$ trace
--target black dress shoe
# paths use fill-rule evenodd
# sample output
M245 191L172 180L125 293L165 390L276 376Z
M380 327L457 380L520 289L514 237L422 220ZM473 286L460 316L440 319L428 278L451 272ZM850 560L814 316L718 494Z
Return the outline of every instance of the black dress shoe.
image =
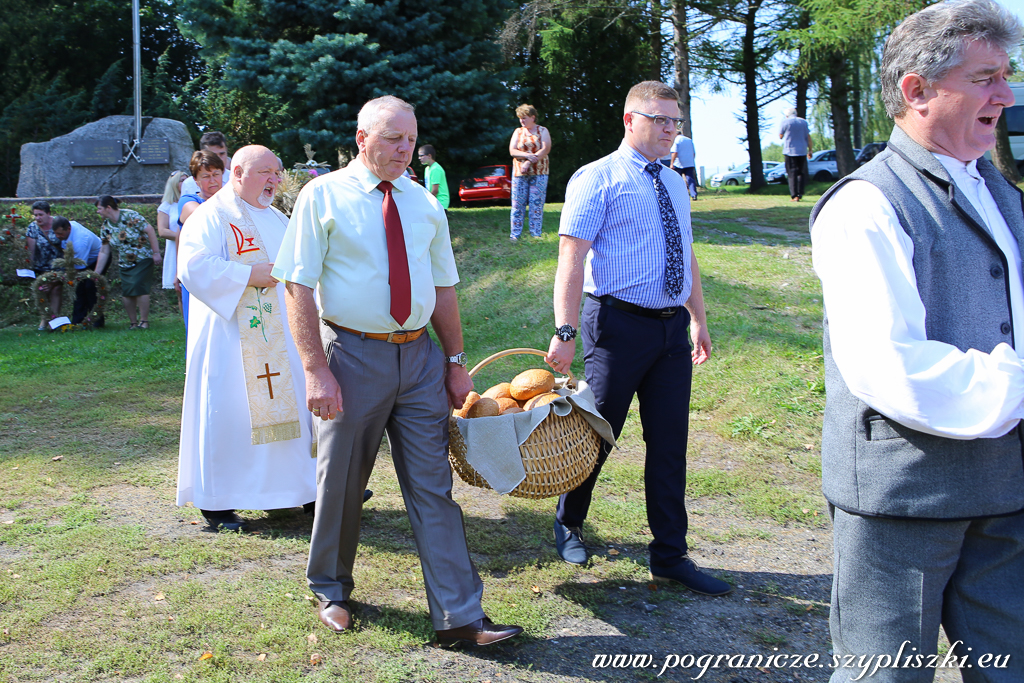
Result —
M346 601L319 601L319 618L321 622L331 630L337 633L341 633L349 628L352 620L350 607Z
M236 515L235 510L223 510L217 511L201 510L204 517L213 530L246 531L248 527L246 522Z
M650 569L652 581L663 583L679 583L694 592L712 596L719 596L728 594L733 590L732 586L726 582L701 572L694 562L688 557L684 556L683 562L671 567L661 567L651 564Z
M580 527L567 527L555 520L553 529L557 552L566 563L581 565L587 563L588 555L582 537Z
M515 625L495 625L489 618L485 617L466 625L452 629L436 631L438 646L452 646L458 644L465 644L479 646L484 646L508 639L522 633L523 629Z

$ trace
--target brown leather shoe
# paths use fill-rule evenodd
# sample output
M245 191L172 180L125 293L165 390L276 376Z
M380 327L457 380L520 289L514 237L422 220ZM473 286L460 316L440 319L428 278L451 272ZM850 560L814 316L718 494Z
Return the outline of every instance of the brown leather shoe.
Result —
M348 629L351 625L352 620L350 607L346 601L319 601L319 619L323 624L336 633L340 633Z
M436 631L438 646L450 646L458 644L465 644L483 646L505 640L521 633L524 629L515 625L495 625L489 618L485 617L466 625L452 629Z

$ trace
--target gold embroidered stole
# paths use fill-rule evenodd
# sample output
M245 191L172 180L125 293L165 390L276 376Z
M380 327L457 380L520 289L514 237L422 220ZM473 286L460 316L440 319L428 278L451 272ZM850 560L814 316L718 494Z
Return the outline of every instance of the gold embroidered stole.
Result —
M282 316L285 312L279 308L275 290L246 287L236 310L251 424L251 444L256 445L299 438L301 434L297 402L286 346ZM269 263L270 259L257 227L241 199L232 191L221 191L208 201L215 202L224 232L230 261L250 265Z

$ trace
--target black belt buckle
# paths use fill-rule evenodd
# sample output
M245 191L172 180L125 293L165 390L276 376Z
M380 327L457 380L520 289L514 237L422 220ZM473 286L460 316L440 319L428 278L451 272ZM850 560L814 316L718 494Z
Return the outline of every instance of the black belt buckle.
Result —
M678 307L669 308L659 309L657 312L659 318L665 319L674 317L678 311Z

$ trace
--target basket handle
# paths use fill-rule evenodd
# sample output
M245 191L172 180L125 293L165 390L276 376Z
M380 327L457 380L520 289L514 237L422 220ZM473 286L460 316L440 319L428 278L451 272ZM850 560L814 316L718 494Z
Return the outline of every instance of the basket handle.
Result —
M534 355L544 357L547 355L545 352L529 348L514 348L498 352L486 358L481 361L469 371L470 377L494 361L507 356L516 355ZM570 369L566 373L571 381L575 383L575 378Z

